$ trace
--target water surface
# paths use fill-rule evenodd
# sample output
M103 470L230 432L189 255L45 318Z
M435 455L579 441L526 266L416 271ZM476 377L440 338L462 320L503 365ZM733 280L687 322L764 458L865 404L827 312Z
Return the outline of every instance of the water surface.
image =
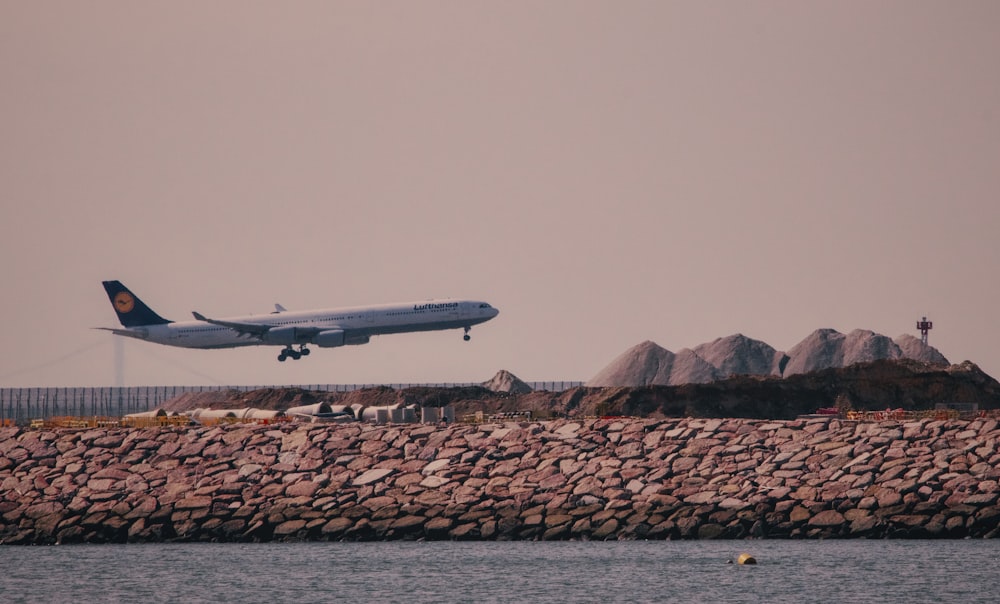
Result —
M344 601L417 603L456 602L497 603L638 602L997 602L1000 556L1000 540L908 541L772 541L598 542L425 542L260 544L169 544L0 547L0 599L6 602L225 602L255 603ZM726 564L743 552L756 556L757 566Z

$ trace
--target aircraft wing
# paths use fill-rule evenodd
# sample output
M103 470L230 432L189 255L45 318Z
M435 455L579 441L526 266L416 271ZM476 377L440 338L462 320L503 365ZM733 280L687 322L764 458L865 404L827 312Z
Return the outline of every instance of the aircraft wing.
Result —
M264 340L266 335L273 329L293 329L296 338L310 338L323 331L325 328L313 327L305 327L299 326L288 328L266 323L254 323L211 319L197 312L192 312L195 319L234 330L241 336L249 336Z
M261 338L275 326L266 324L239 322L211 319L195 311L192 313L195 319L219 326L226 327L238 332L239 335L247 335Z

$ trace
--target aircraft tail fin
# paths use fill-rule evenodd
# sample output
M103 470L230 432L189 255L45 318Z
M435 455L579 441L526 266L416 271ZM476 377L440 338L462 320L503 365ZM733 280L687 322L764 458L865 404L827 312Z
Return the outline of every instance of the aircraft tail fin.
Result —
M127 328L149 325L166 324L172 322L165 319L152 310L119 281L102 281L103 285L122 325Z

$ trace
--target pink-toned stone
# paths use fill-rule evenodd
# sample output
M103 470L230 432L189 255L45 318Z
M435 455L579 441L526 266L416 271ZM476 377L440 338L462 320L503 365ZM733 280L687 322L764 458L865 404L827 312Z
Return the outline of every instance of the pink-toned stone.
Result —
M826 527L842 526L845 522L845 518L841 513L834 510L826 510L820 512L809 519L808 526Z
M284 490L287 497L312 497L319 488L320 484L309 480L304 480L290 485Z

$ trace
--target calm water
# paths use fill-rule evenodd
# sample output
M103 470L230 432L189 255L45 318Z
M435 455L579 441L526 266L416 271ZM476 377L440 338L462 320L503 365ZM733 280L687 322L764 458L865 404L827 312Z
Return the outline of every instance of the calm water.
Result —
M0 601L7 602L297 602L476 602L562 603L607 602L988 602L1000 602L1000 540L961 541L834 541L403 543L202 544L0 547ZM757 567L725 564L743 551L757 557Z

